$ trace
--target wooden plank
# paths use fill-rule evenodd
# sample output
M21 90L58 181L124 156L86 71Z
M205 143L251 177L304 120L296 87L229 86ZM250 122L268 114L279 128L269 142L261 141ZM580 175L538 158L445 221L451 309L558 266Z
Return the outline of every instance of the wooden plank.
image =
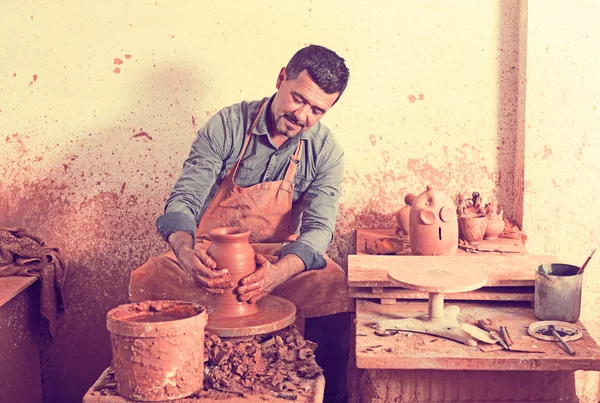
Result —
M0 307L4 305L23 290L33 283L37 280L37 276L12 276L8 277L0 277Z
M534 301L534 287L484 287L478 290L461 293L451 293L445 294L445 300L467 300L490 301ZM380 288L382 292L374 292L372 287L350 287L349 293L352 298L375 299L391 299L404 300L408 299L423 300L427 300L429 293L410 290L396 287Z
M396 237L395 230L394 228L375 229L369 229L359 228L357 231L356 251L357 255L366 255L366 242L374 242L377 238ZM480 244L483 247L490 245L498 245L502 248L505 248L511 250L520 250L522 254L527 254L527 250L520 240L504 238L499 238L495 240L482 240ZM473 255L461 249L459 249L456 255ZM485 252L485 256L492 255L502 255L501 253L489 252Z
M225 403L248 403L254 401L268 403L283 403L290 402L290 399L275 396L274 393L247 393L242 396L238 396L232 393L222 392L213 389L197 391L192 397L177 399L177 402L184 403L198 403L203 402L210 403L219 401ZM116 393L116 385L114 380L114 376L109 373L109 368L107 368L85 394L83 398L83 403L132 403L139 402L121 396ZM298 394L294 401L301 403L323 403L325 380L323 374L320 374L311 379L305 378L305 381L310 391L310 395L306 396Z
M482 270L488 273L488 281L486 285L490 287L499 286L535 286L535 270L539 264L561 262L556 256L506 255L479 255L443 256L388 256L348 255L348 285L354 287L401 287L398 283L388 276L388 269L395 267L410 271L421 270L425 267L442 264L459 267L468 267L473 271Z
M527 335L527 326L536 321L533 310L527 303L509 302L503 304L480 302L461 302L456 304L462 309L458 322L474 322L480 319L491 319L496 326L507 325L513 338L538 347L545 353L528 353L505 351L483 352L476 347L470 347L454 341L435 336L416 333L400 332L391 336L378 336L374 334L374 324L379 320L384 319L408 317L427 312L428 307L427 302L407 301L393 305L384 305L364 300L357 300L356 315L356 363L358 368L391 369L413 370L418 369L456 370L549 371L600 370L600 348L580 321L575 324L583 329L583 338L570 344L578 355L570 357L558 343L539 341Z

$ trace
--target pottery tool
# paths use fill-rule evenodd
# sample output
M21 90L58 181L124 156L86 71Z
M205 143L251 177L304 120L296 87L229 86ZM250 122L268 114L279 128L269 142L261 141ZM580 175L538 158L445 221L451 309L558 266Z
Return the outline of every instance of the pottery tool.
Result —
M509 347L510 348L513 343L513 342L508 333L508 331L506 327L505 326L501 326L500 329L504 340Z
M594 249L584 263L578 271L577 274L583 273L584 270L587 265L594 254L596 250L597 249Z
M461 325L463 330L469 334L474 338L485 343L492 344L497 344L497 339L491 336L489 332L467 323Z
M556 330L554 326L555 325L549 325L548 328L552 334L561 344L565 349L569 355L574 356L576 355L575 351L566 343Z

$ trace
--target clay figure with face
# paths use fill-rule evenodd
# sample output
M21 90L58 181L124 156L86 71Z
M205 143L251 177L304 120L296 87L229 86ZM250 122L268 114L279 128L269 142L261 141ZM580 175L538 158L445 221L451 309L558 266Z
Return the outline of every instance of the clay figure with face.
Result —
M409 234L411 248L414 255L455 255L458 247L458 222L456 212L456 207L450 198L433 187L429 185L426 191L420 194L414 201L411 207L410 216Z

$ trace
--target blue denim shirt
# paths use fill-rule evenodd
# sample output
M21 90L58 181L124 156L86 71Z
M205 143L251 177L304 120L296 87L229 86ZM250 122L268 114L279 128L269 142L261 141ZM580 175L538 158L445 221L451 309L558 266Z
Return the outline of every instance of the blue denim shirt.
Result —
M343 152L328 128L319 122L306 132L289 140L278 149L272 143L268 132L266 119L273 97L271 97L259 118L245 154L236 173L235 182L239 187L248 187L261 182L283 180L290 158L300 141L305 141L300 162L294 180L294 188L292 211L292 227L299 235L298 239L282 248L281 255L294 254L302 259L307 269L323 268L326 264L323 255L332 240L338 211L336 206L341 195L344 173ZM183 165L183 169L166 203L164 214L157 219L157 229L165 241L171 233L180 230L190 233L195 239L195 232L201 218L228 171L239 157L249 129L257 113L262 99L250 102L242 102L223 109L213 116L199 132Z

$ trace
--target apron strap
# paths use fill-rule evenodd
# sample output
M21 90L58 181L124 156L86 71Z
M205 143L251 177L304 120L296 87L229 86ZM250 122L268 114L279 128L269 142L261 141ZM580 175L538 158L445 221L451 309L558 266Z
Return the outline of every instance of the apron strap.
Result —
M306 139L300 139L299 143L294 154L290 157L290 161L286 170L285 175L280 187L281 189L289 192L293 192L293 180L295 176L302 154L303 144Z
M232 180L234 179L242 159L246 151L254 129L267 102L265 99L261 104L258 111L256 116L248 132L246 139L239 157L235 164L232 174Z

